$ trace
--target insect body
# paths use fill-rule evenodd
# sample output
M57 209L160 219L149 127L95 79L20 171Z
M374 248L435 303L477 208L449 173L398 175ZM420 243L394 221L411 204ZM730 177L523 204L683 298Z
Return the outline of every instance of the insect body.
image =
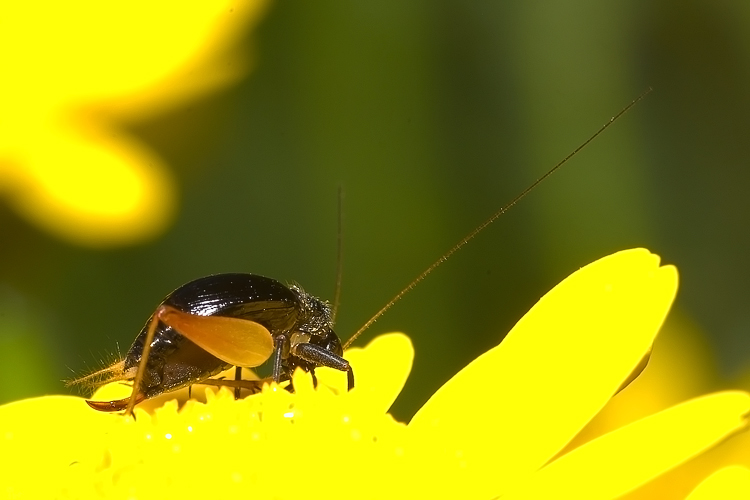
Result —
M331 311L327 303L305 292L297 286L286 286L276 280L253 274L232 273L214 275L198 279L181 286L165 298L132 344L120 368L122 378L136 378L133 398L105 402L89 401L89 405L100 411L119 411L127 408L132 399L132 404L203 381L233 366L256 367L273 355L273 380L279 382L290 379L295 368L299 367L313 374L316 367L325 366L347 372L350 390L354 384L353 372L349 364L342 356L342 344L332 328ZM139 380L138 367L142 366Z

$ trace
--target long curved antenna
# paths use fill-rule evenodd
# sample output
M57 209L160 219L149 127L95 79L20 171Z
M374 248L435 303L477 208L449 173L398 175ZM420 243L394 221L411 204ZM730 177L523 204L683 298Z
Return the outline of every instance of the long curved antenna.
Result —
M618 119L649 94L654 89L650 87L632 101L603 125L591 136L548 171L525 189L509 203L501 208L462 239L419 275L393 298L372 317L353 335L346 342L342 348L347 349L354 341L390 308L433 271L478 234L522 199L530 192L567 162L603 132Z
M335 288L332 308L331 321L335 324L336 318L340 303L343 268L343 190L342 186L338 186L338 214L337 237L337 267Z

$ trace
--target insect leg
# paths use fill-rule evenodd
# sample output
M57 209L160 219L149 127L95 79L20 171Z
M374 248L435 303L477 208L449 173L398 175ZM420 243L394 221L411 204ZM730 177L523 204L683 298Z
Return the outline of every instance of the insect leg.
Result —
M272 378L277 384L281 382L282 370L283 352L285 345L288 345L288 338L286 334L279 334L274 337L274 350L273 359Z
M134 379L133 387L131 396L124 414L125 416L132 415L133 409L136 404L143 399L140 391L140 387L147 364L148 357L151 349L151 344L153 340L156 328L160 319L160 315L164 313L164 306L160 306L156 311L150 320L149 325L136 375Z
M235 367L235 381L239 381L242 380L242 368L238 366L239 367ZM235 396L235 400L239 400L241 396L241 389L239 385L235 388L234 394Z
M309 343L300 343L293 346L293 354L317 366L323 366L347 372L348 386L349 391L354 388L354 378L353 371L348 361L342 357L335 354L321 346Z

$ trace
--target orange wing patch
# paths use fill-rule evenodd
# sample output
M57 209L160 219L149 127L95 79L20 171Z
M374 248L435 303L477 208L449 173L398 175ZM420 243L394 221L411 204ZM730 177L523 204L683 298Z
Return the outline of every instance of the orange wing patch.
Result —
M258 323L246 319L218 316L200 316L180 311L172 307L163 305L157 311L157 315L160 321L173 328L203 349L220 359L232 365L244 367L253 367L258 366L267 360L273 352L273 339L269 331Z

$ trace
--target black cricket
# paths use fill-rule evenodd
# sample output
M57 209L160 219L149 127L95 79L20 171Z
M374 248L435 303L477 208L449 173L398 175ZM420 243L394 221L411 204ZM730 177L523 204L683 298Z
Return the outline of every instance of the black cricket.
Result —
M178 288L165 298L138 335L117 370L126 378L133 378L146 354L142 376L132 404L203 381L233 366L255 367L263 363L271 353L273 357L272 380L278 383L289 380L297 367L311 373L315 382L314 369L320 365L347 372L349 391L354 387L354 376L350 365L343 357L342 343L332 328L331 308L328 303L305 292L297 285L288 286L264 276L242 273L228 273L199 278ZM120 411L127 408L132 398L107 402L87 401L92 408L102 411ZM243 337L239 344L223 344L233 327L240 327L237 334ZM150 353L144 352L151 327Z

